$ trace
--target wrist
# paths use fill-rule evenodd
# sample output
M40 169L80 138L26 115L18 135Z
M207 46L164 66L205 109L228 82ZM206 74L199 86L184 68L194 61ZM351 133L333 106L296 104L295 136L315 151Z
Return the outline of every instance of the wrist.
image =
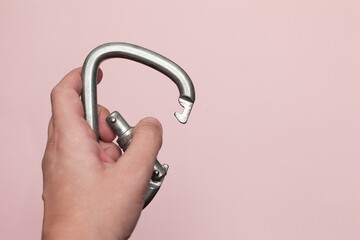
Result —
M91 232L94 230L88 228L86 221L81 224L74 220L76 219L69 219L62 217L57 216L55 217L44 217L42 233L42 240L48 240L77 239L81 240L82 239L94 239L98 234Z
M55 217L44 217L42 233L42 240L70 240L74 239L79 240L96 240L100 239L105 240L122 240L128 238L116 236L108 229L104 229L99 226L92 224L85 219L81 219L80 217L74 217L70 218L57 216Z

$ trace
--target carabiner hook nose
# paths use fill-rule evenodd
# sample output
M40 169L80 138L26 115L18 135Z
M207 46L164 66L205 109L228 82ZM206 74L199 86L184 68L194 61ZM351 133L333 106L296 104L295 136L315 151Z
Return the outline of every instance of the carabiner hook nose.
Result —
M111 58L123 58L135 61L146 65L161 72L170 78L177 86L180 92L179 101L180 105L184 108L182 113L175 112L175 116L180 123L186 123L189 117L195 98L195 93L193 84L190 78L182 68L167 58L147 49L134 45L126 43L108 43L95 48L87 57L84 63L82 71L83 88L82 89L82 98L84 109L85 118L94 132L98 142L99 140L97 106L97 86L96 81L98 69L102 61ZM117 142L124 152L131 142L133 129L118 112L114 112L108 116L107 121L109 125L118 136ZM153 175L150 181L145 198L144 207L146 207L154 197L160 188L168 169L168 165L164 164L162 165L156 160L154 167Z
M182 107L184 108L183 113L181 113L175 112L175 115L179 122L185 124L187 121L189 117L193 104L193 102L187 100L182 98L179 98L179 102Z

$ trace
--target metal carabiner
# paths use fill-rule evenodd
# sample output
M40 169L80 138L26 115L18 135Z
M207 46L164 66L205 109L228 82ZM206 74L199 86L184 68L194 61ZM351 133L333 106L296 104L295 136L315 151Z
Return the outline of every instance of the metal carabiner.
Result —
M94 132L97 140L99 142L98 126L97 103L97 86L96 82L99 65L105 60L111 58L123 58L135 61L146 65L161 72L170 78L177 86L181 95L178 100L180 104L184 109L182 113L175 112L175 116L180 123L186 123L190 114L195 98L195 93L193 84L190 78L182 68L167 58L152 51L132 44L124 43L107 43L95 48L87 57L83 65L82 72L82 79L83 85L81 98L83 103L85 118ZM124 152L129 145L132 137L132 128L118 112L113 112L107 118L107 122L118 136L117 142ZM154 197L159 189L167 172L168 165L162 165L156 160L152 177L149 184L145 199L144 209Z

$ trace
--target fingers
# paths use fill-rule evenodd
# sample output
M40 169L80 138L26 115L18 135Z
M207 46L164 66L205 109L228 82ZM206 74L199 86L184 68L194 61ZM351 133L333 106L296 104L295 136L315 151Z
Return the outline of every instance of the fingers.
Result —
M110 113L108 109L100 105L98 105L98 117L99 129L100 145L101 147L109 158L105 158L104 161L106 162L115 163L117 160L121 155L121 150L118 145L112 142L114 139L116 135L115 134L107 123L106 118Z
M54 130L53 117L51 117L49 121L48 128L48 139L51 137Z
M109 158L104 158L104 162L106 162L115 163L117 160L121 155L121 151L120 149L115 143L111 142L106 142L100 141L100 145L101 147Z
M55 122L61 119L61 123L71 124L72 123L79 118L83 118L84 114L83 110L83 106L79 97L81 93L82 87L81 68L77 68L72 71L65 76L53 89L51 93L51 97L52 109L53 117ZM99 69L97 81L100 82L103 74ZM54 125L58 125L57 123Z
M115 134L107 123L106 121L106 117L110 115L110 114L109 110L104 107L100 105L98 105L98 113L99 131L99 135L100 139L106 142L112 142L114 139L116 135Z
M119 162L120 167L119 168L131 174L131 177L136 177L140 181L139 184L146 184L149 180L152 174L153 168L157 155L162 143L162 127L159 121L153 118L145 118L138 123L135 128L133 133L133 137L130 145L126 151L121 158L121 162Z

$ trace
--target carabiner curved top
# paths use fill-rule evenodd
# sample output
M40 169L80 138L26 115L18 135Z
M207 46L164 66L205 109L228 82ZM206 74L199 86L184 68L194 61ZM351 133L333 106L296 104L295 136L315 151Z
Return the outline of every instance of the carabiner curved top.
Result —
M177 86L180 93L179 102L182 107L184 107L183 113L175 113L176 118L182 123L186 123L195 100L195 94L194 87L190 78L182 68L167 58L150 50L132 44L124 43L107 43L95 48L87 57L84 63L82 71L83 86L82 91L82 98L85 114L85 118L95 133L97 140L99 140L98 131L97 102L96 79L99 66L102 61L111 58L123 58L135 61L146 65L161 72L170 78Z

